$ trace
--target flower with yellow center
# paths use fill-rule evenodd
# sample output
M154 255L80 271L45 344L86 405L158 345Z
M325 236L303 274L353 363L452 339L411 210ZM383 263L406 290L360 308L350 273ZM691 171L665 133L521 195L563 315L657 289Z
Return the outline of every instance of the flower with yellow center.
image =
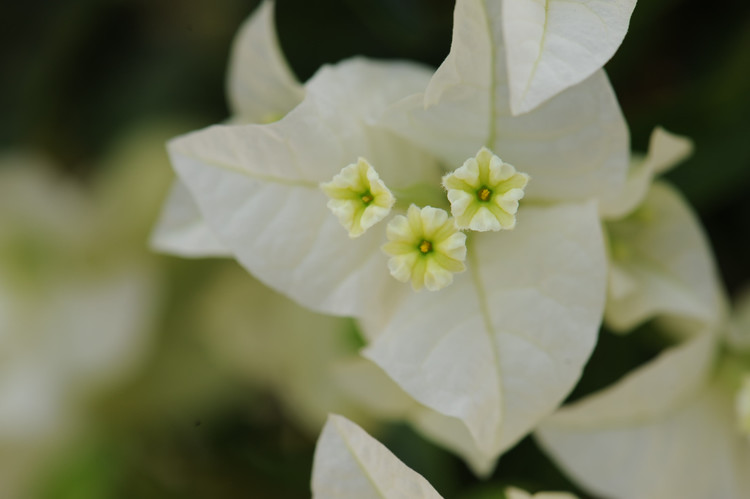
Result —
M391 257L387 264L391 273L398 281L405 282L410 280L414 291L425 287L432 292L444 288L453 281L453 273L465 271L464 261L466 257L466 235L457 230L453 221L444 210L428 206L421 209L414 205L410 205L406 216L398 215L387 225L387 236L390 241L383 246L383 251Z
M476 469L489 470L500 453L512 446L557 407L575 384L597 338L604 304L606 257L596 199L624 184L628 153L627 128L605 75L600 71L522 116L511 116L502 28L504 2L457 0L451 54L434 74L417 65L399 62L384 63L358 58L323 67L304 86L304 99L277 122L266 125L218 125L170 141L170 158L215 237L251 272L263 282L315 311L358 318L369 344L364 353L412 397L445 419L431 428L448 445L476 458ZM366 157L403 206L446 206L445 221L450 217L441 181L446 165L461 166L467 158L474 158L482 146L500 153L503 159L535 178L523 198L534 202L524 207L523 219L513 231L473 235L465 255L466 272L456 276L439 261L440 245L430 238L417 239L405 216L412 246L395 255L390 267L403 277L399 264L409 271L409 282L438 288L452 276L453 283L438 293L411 293L388 275L381 248L387 236L377 227L351 240L330 211L319 183L329 181L354 158ZM484 203L493 197L492 186L480 185L475 197Z
M387 216L395 202L395 198L366 159L360 157L357 162L347 166L329 182L321 184L321 188L330 198L327 204L328 208L335 214L341 223L349 232L349 236L353 238L362 235L367 229Z
M451 203L451 210L458 228L479 231L498 231L502 229L511 229L515 227L519 201L524 195L524 190L530 177L523 173L518 173L513 166L504 162L485 147L482 147L475 157L467 159L462 166L443 178L443 185L448 192L448 198Z

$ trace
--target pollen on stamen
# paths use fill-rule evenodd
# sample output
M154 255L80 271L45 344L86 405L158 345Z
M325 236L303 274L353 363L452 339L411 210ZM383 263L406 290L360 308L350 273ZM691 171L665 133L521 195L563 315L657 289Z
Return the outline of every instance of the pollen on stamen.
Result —
M432 249L432 243L426 240L423 240L419 246L419 249L421 253L425 254L429 253Z
M374 169L364 158L359 158L357 162L344 167L330 182L320 184L321 189L330 198L327 205L343 226L348 230L349 236L353 238L362 235L367 229L387 216L395 202L395 198Z
M495 231L514 228L519 201L524 195L524 190L529 180L529 175L517 172L512 165L505 163L488 149L483 147L475 156L466 160L463 165L443 178L443 185L451 205L451 211L458 228L480 231Z

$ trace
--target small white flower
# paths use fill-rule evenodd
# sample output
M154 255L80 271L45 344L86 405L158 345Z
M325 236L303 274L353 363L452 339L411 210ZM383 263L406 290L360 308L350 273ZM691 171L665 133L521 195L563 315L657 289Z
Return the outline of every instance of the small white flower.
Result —
M330 199L327 204L328 208L334 213L352 238L362 235L365 231L388 215L395 201L395 197L380 178L378 174L366 159L360 157L357 162L347 166L329 182L321 183L321 188Z
M414 291L425 287L432 292L444 288L453 281L453 274L465 270L464 261L466 257L466 235L457 230L453 221L444 210L428 206L421 209L414 205L410 205L406 216L398 215L388 224L387 231L388 242L383 246L383 250L391 257L387 265L391 273L398 281L405 282L410 280Z
M451 203L451 210L458 228L479 231L497 231L503 229L511 229L515 227L519 201L524 195L524 189L530 177L522 173L518 173L512 165L505 163L488 149L483 146L475 157L467 159L462 166L443 178L443 185L448 192L448 198Z

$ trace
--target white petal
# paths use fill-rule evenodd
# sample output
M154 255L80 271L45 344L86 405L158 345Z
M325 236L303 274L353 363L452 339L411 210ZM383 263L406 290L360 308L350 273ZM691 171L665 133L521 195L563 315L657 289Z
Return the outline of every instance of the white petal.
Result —
M318 441L315 453L312 476L312 491L314 499L337 499L341 498L374 499L410 499L431 498L436 499L441 497L423 477L406 466L386 448L355 424L343 417L331 414Z
M624 38L636 0L614 0L608 1L586 0L502 0L502 22L510 85L511 105L514 115L530 111L549 98L589 77L612 57Z
M613 251L620 283L625 276L630 284L630 292L618 295L610 290L605 316L608 325L617 330L627 330L656 315L667 314L696 319L706 324L716 324L724 317L725 311L724 299L718 279L713 257L700 223L680 195L665 183L660 182L653 185L639 212L634 216L606 224L614 245L621 244L627 254L618 258L618 250Z
M386 102L424 83L423 68L398 63L390 64L353 60L321 70L309 83L306 99L282 120L270 125L216 126L172 140L169 147L175 169L189 189L211 229L244 266L266 284L313 309L338 315L357 315L387 285L395 284L384 270L385 259L379 250L384 234L374 230L353 241L326 207L327 198L317 185L328 180L361 154L376 162L381 156L382 143L375 141L361 121L375 118ZM404 166L397 163L391 169Z
M454 284L436 293L414 293L401 298L386 315L387 320L364 320L369 328L382 327L381 331L369 332L372 343L363 354L377 363L405 390L421 403L444 415L462 420L482 456L493 458L519 440L544 417L553 411L576 382L595 342L602 313L605 276L604 252L595 204L559 205L553 208L526 207L521 224L512 232L475 235L467 262L469 271L456 275Z
M436 72L423 96L417 95L405 99L392 109L386 117L388 126L436 154L451 168L461 165L466 158L474 156L481 146L486 146L505 161L532 177L526 192L526 199L568 200L585 198L619 190L625 179L629 154L629 139L627 127L612 89L603 71L598 71L584 81L558 95L530 113L517 117L511 116L500 21L500 2L484 2L480 0L459 0L456 5L451 53ZM487 31L490 24L494 31Z
M184 257L199 257L230 256L230 252L216 237L205 222L192 196L183 183L176 179L164 204L159 220L151 236L150 244L155 250Z
M645 158L632 159L626 182L620 191L600 198L600 212L603 218L611 220L618 219L633 211L644 199L655 176L672 168L682 161L692 153L692 143L688 138L671 133L658 126L651 135L648 153Z
M537 439L559 465L577 481L596 496L652 499L677 497L686 499L712 497L740 498L750 496L750 444L737 432L732 395L715 384L705 385L706 376L711 372L712 337L705 334L666 353L609 389L578 402L554 415L537 432Z
M303 89L289 68L281 52L276 35L274 24L274 1L265 0L253 13L240 28L233 45L227 80L227 91L230 108L237 118L246 122L261 123L272 121L281 117L302 101L304 94Z

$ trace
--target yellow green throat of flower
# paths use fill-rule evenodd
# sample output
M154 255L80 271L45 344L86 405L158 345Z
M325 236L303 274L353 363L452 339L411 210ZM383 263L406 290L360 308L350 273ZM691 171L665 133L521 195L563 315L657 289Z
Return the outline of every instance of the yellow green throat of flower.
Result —
M446 190L452 217L445 210L430 206L420 207L411 202L405 215L396 215L388 223L386 231L388 241L381 249L389 256L388 267L392 276L402 282L410 282L414 290L425 288L431 291L441 290L452 282L454 274L465 270L466 248L466 236L461 230L486 231L510 230L515 227L519 203L530 177L516 170L483 146L475 156L466 160L463 165L442 178L442 187ZM327 205L352 238L358 237L390 214L396 199L370 163L363 157L356 162L345 167L330 181L319 185L329 199Z

